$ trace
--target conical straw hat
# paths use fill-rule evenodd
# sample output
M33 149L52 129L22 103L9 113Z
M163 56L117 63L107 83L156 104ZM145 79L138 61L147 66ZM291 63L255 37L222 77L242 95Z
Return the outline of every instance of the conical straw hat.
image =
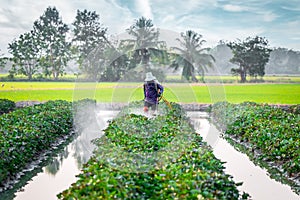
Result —
M156 80L156 77L151 74L153 73L149 72L145 74L147 75L146 76L145 81L148 82L146 81L151 81Z

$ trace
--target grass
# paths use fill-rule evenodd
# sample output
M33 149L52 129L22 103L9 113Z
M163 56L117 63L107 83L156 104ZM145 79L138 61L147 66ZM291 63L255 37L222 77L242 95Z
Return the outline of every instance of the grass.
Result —
M21 101L34 100L39 101L56 100L60 99L69 101L87 98L94 98L101 102L126 102L143 99L142 83L85 83L63 82L0 82L0 98L4 98L12 100L16 102ZM246 101L253 101L259 103L284 104L300 104L300 84L229 84L219 85L213 84L209 85L201 84L169 83L164 83L165 88L164 97L170 101L186 103L213 103L226 100L232 103L238 103Z
M258 103L262 103L285 104L300 104L300 84L257 84L253 85L226 85L225 88L226 96L230 102L235 103L240 103L244 101L253 101Z

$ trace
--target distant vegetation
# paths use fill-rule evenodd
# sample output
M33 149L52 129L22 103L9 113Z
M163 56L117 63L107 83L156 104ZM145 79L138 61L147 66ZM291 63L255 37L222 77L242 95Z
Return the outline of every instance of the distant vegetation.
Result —
M273 48L270 54L269 60L265 67L265 75L295 75L300 74L300 52L294 50L283 48ZM215 57L216 61L215 64L219 70L220 74L231 74L231 68L237 68L237 66L229 61L233 56L231 49L223 42L220 42L216 47L212 49L211 54Z
M151 19L139 18L126 30L129 38L123 39L114 39L108 35L107 29L100 21L99 15L94 11L78 10L73 23L69 26L63 22L59 12L55 7L48 7L45 11L34 23L32 29L22 34L8 44L8 49L11 56L7 57L0 53L0 67L5 72L9 73L7 79L13 80L17 75L23 75L29 80L36 78L40 80L51 79L57 80L71 71L75 76L94 81L117 81L121 80L132 81L143 81L145 72L151 71L162 82L165 78L165 72L178 71L185 80L192 82L204 81L204 76L212 71L240 76L240 82L246 82L248 76L260 79L267 73L289 73L300 74L299 59L299 52L282 48L271 49L266 38L261 37L247 38L243 40L238 39L232 42L221 42L214 48L202 48L205 41L202 35L192 30L188 30L182 33L179 38L173 38L180 46L168 47L165 41L161 40L159 29L155 27ZM67 35L73 36L67 40Z

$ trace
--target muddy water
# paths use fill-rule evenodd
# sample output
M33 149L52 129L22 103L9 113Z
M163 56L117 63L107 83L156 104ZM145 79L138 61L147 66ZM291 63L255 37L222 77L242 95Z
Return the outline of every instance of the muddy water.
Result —
M220 132L212 125L211 125L207 119L207 114L202 112L189 112L188 115L191 119L194 125L196 130L213 149L214 155L221 160L225 162L225 172L232 175L235 182L243 182L243 185L239 187L240 190L246 192L251 195L252 199L257 200L266 200L270 199L275 200L299 200L300 196L295 193L291 190L289 186L279 183L272 179L268 176L266 171L257 166L252 163L246 155L241 153L237 151L225 140L219 137Z

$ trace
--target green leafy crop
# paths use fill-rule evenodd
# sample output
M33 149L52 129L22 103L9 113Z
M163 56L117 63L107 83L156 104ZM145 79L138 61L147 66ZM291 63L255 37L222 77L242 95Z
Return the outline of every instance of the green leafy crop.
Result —
M287 177L290 179L295 179L299 178L300 172L300 124L299 105L290 106L287 110L288 112L281 108L268 105L261 105L256 103L248 102L240 104L231 104L226 102L222 102L213 105L212 112L212 116L217 126L221 127L224 131L225 137L229 140L239 144L245 149L246 153L258 161L267 163L269 169L282 169L280 170L274 170L282 177ZM300 192L298 184L296 191Z
M14 111L0 116L0 172L0 187L4 181L23 169L30 162L37 159L40 153L51 148L51 146L57 139L66 135L70 134L73 125L72 116L72 104L65 101L50 101L46 103L20 109Z
M16 105L14 104L16 103L12 101L7 99L0 99L0 115L4 113L7 113L15 109Z
M110 122L109 126L104 131L104 136L94 141L97 146L93 156L84 167L82 173L78 176L78 180L70 188L57 195L61 199L235 199L248 198L248 194L240 195L237 187L239 184L234 183L231 176L224 173L224 168L221 161L215 158L210 148L194 130L184 112L178 104L172 104L173 110L169 111L164 115L153 118L149 118L141 115L123 112Z

